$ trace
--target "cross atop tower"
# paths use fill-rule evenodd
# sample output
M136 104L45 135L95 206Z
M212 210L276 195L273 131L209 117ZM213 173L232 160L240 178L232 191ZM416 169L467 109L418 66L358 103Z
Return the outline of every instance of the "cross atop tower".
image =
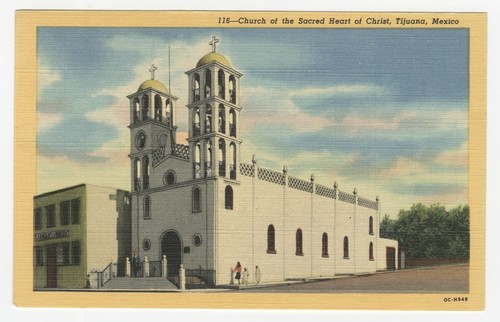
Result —
M212 52L216 52L216 43L220 42L219 41L219 39L218 39L214 36L213 35L211 42L210 40L209 45L213 46L212 47Z
M154 80L155 76L154 77L154 73L158 68L153 64L152 64L150 69L149 70L151 73L151 80Z

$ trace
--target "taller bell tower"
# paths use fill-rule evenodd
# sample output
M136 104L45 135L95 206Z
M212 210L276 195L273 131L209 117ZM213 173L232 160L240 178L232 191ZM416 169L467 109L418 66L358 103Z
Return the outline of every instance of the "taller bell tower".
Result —
M211 51L200 59L195 68L186 72L189 82L188 127L188 139L193 175L193 179L217 176L237 180L237 167L239 163L240 147L241 141L239 137L239 115L241 110L239 92L239 84L242 74L232 68L227 58L216 51L216 45L220 40L214 37L209 43L212 47Z
M132 192L151 189L150 182L150 178L153 166L172 153L176 144L176 121L175 104L178 98L172 95L167 87L161 82L155 79L155 72L158 68L153 64L149 70L151 74L151 79L145 81L141 84L136 92L128 96L130 103L130 122L129 126L131 133L130 157L131 161L131 176L132 180L131 184Z

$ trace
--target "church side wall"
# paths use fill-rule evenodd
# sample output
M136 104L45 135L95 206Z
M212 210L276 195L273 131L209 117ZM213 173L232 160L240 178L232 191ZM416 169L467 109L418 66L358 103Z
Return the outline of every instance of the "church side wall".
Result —
M359 206L356 206L356 213L355 242L354 248L356 261L356 268L355 273L359 273L376 272L376 261L377 257L376 250L376 242L375 234L378 230L376 210L371 209ZM370 215L373 219L373 233L370 235L369 222ZM373 255L371 259L369 251L370 243L372 243L373 251Z
M336 274L335 261L335 255L334 251L336 238L334 232L335 208L334 199L320 196L315 193L313 206L314 213L313 228L313 276L332 276ZM326 245L325 254L323 254L323 234L326 234Z
M336 218L335 225L334 246L335 248L336 274L354 274L354 269L355 261L353 249L354 241L354 223L355 205L350 203L344 202L337 200L335 212ZM348 237L348 245L349 247L347 256L344 255L344 237Z
M285 225L285 253L286 264L285 278L290 278L312 277L312 269L311 265L312 255L310 246L312 241L311 230L311 194L288 188L287 186L286 191L285 214L286 212ZM297 248L296 238L299 228L302 232L302 254L296 252Z
M242 266L251 269L253 264L253 255L259 251L254 251L252 227L253 227L252 214L252 179L243 177L239 183L222 179L217 179L216 184L216 189L217 193L215 198L216 202L216 230L218 233L215 240L217 261L216 260L217 277L216 275L217 284L229 284L231 281L231 268L235 268L237 261L241 262ZM225 188L229 185L233 190L233 209L226 209L225 200Z

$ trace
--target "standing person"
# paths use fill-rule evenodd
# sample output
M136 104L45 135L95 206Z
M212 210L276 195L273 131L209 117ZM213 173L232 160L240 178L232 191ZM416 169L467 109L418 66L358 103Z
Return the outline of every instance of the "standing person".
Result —
M255 280L256 284L259 284L260 282L261 276L261 272L258 266L256 266L255 269Z
M134 251L132 258L132 277L137 277L138 266L138 262L139 260L136 253Z
M238 284L241 284L240 278L241 279L242 266L240 262L238 261L235 268L234 267L233 272L236 272L236 276L234 277L238 280Z
M242 278L242 283L245 285L249 284L248 283L249 277L249 273L246 267L245 267L243 271Z

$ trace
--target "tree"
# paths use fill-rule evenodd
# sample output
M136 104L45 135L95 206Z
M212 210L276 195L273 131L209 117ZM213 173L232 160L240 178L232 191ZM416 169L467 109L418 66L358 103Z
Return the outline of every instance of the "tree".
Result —
M394 239L398 240L399 244L406 247L408 257L415 258L437 259L438 258L448 259L453 258L469 258L470 240L469 207L467 205L457 207L449 211L439 204L435 204L428 207L420 203L414 205L408 210L400 210L397 219L390 219L386 214L380 225L380 233L381 237Z

